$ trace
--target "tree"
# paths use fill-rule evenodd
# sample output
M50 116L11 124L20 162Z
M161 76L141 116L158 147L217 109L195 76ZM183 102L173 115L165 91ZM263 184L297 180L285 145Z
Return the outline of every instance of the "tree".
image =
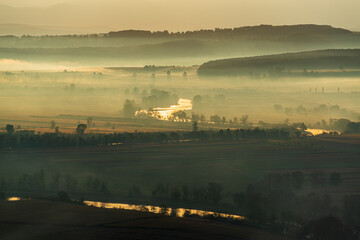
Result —
M332 172L334 173L331 173L329 181L329 184L333 186L337 186L342 183L343 179L341 178L341 174L336 172Z
M281 105L277 104L274 105L274 110L278 112L280 112L284 109L283 108Z
M242 115L240 119L241 122L243 126L247 126L248 124L248 119L249 119L248 115Z
M219 115L212 115L214 116L210 116L210 121L218 124L221 122L221 119Z
M234 117L233 122L234 124L238 124L238 118L236 117Z
M298 114L301 115L306 115L307 113L307 109L301 105L300 105L295 109Z
M92 117L88 117L87 120L87 125L89 128L93 126L93 118Z
M180 191L177 187L173 187L171 190L170 195L171 199L175 200L179 200L181 196L181 192Z
M60 181L61 175L58 173L56 173L53 177L53 179L50 185L52 191L58 191L60 186Z
M171 120L176 120L184 122L185 121L187 117L186 112L181 110L182 111L177 111L173 113L172 114L171 118L173 119Z
M87 126L86 124L78 124L77 128L76 129L77 134L80 134L81 135L85 133L85 128L86 130Z
M219 202L222 198L222 194L221 194L223 189L221 185L217 183L211 182L213 183L209 183L207 189L207 196L209 200L210 201L214 204L218 204Z
M6 131L8 135L12 135L10 134L14 133L14 126L10 124L7 124L5 128Z
M135 116L135 114L138 109L138 107L136 105L134 100L132 100L126 99L124 103L123 112L125 117L130 117L130 118Z
M344 198L343 202L343 206L344 218L348 224L352 225L353 226L360 226L360 195L346 195Z
M50 129L55 129L56 128L56 124L54 120L53 119L50 123Z
M109 194L110 191L109 190L106 184L104 182L101 184L100 191L101 193L105 195Z
M129 197L137 197L141 195L141 191L140 188L134 185L129 189L128 195L129 193Z
M159 198L159 199L167 197L168 193L168 187L160 183L158 184L157 184L155 188L152 192L152 196L155 198Z
M311 182L314 188L315 187L323 186L324 182L323 174L320 172L315 172L311 173Z
M332 216L325 216L318 219L312 221L304 227L302 234L304 238L308 238L306 237L309 236L311 237L307 239L314 239L338 240L342 240L349 239L348 237L348 233L344 232L344 227L340 219Z
M192 125L193 129L193 132L197 132L198 130L198 125L197 121L193 121L193 127Z
M243 193L235 193L233 196L233 200L236 205L240 208L244 208L243 207L245 203L245 194Z
M59 191L57 194L57 197L59 201L66 202L70 201L70 198L67 192L63 191Z
M77 187L78 181L70 175L68 175L70 174L66 175L65 181L65 185L66 189L69 193L72 193L77 191Z
M196 109L201 108L203 101L203 100L202 96L198 95L197 95L195 96L194 97L192 102L193 104L193 109Z
M192 113L191 120L194 121L199 121L200 119L199 115L194 113Z

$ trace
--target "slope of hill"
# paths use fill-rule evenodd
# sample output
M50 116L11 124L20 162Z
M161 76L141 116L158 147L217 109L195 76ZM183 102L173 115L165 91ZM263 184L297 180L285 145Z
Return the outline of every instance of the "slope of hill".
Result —
M102 239L213 239L241 239L254 240L267 239L271 240L288 238L266 232L256 228L239 225L217 222L204 219L171 217L150 213L125 210L119 210L88 207L67 203L48 201L28 200L30 201L8 202L0 202L0 235L1 239L53 239L85 239L89 240Z
M323 50L302 52L260 56L252 57L227 59L212 61L202 64L198 70L199 76L240 76L266 74L284 74L299 73L299 71L307 72L313 70L338 70L343 72L343 69L351 69L360 70L360 49L333 49L331 50Z

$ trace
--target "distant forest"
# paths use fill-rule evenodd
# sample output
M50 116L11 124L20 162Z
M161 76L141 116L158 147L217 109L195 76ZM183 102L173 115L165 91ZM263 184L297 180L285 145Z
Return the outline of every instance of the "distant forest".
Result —
M249 36L267 37L271 37L288 36L301 37L301 35L350 35L354 34L351 31L326 25L312 25L307 25L276 26L269 25L250 26L235 28L228 28L204 29L195 31L177 32L160 31L154 32L148 31L130 30L110 32L104 36L113 37L179 37L188 37L192 38L196 37L205 38L212 37L221 38Z

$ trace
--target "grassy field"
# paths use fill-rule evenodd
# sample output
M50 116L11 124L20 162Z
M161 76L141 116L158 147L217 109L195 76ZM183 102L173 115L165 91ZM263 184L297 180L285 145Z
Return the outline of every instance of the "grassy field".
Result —
M247 184L259 181L267 173L284 173L302 171L305 175L305 185L303 192L316 191L334 194L340 198L343 194L359 193L360 179L360 135L344 135L342 136L318 137L292 142L285 141L263 142L185 143L129 145L124 145L109 147L104 147L53 149L44 150L40 149L16 150L0 153L0 176L15 180L23 173L31 174L43 169L48 182L58 171L63 177L68 174L74 176L79 182L79 187L83 186L87 177L91 176L104 180L113 194L108 200L115 201L125 201L128 196L128 191L133 185L139 187L143 195L142 200L151 200L151 192L159 182L170 187L181 187L186 183L191 189L205 186L210 182L220 183L224 188L224 202L231 202L231 193L244 190ZM310 183L310 175L315 172L322 172L326 177L333 172L340 172L344 180L341 187L332 187L327 185L315 190Z

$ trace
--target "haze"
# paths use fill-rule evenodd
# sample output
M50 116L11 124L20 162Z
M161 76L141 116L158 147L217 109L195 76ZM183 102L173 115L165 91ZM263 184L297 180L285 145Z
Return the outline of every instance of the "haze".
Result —
M48 0L27 1L23 0L0 0L0 24L9 24L9 23L47 26L70 27L80 32L92 32L100 30L106 31L110 30L133 29L162 30L179 31L220 27L234 27L247 25L270 24L276 25L309 23L330 25L355 30L360 29L360 16L357 12L360 8L360 0L346 0L342 1L332 0L320 0L316 1L304 0L274 0L270 1L264 0L251 1L247 0L227 0L221 1L213 0L209 1L201 0L196 1L184 0L154 0L150 1L142 0L131 1L127 0L122 1L108 0L104 1L96 0L85 1L81 0L74 1Z

